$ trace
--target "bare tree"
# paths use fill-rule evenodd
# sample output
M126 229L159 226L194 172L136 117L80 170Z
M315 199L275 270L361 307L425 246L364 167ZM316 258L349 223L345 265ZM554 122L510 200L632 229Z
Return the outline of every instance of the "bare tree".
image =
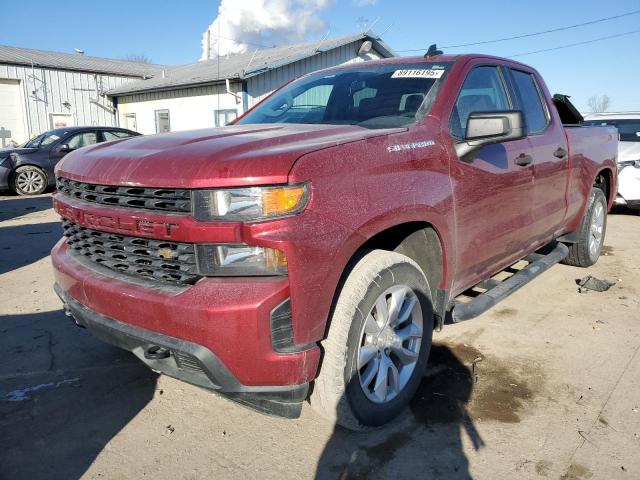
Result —
M131 53L123 58L123 59L128 61L142 63L150 64L153 62L152 61L146 54L142 53Z
M606 95L595 95L591 96L588 100L588 105L592 112L596 113L605 112L608 110L611 105L611 100L609 96L605 94Z

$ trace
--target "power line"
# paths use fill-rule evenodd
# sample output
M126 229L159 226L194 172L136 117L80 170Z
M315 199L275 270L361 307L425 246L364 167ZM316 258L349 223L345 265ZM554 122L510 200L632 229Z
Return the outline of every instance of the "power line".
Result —
M636 30L613 35L598 38L581 42L578 42L550 48L527 52L511 55L506 58L511 58L534 54L539 53L552 51L576 46L583 45L605 40L621 37L633 34L640 33L640 29Z
M533 33L524 34L496 39L477 42L453 45L439 47L445 49L457 48L480 45L502 42L512 40L532 37L580 27L595 24L620 18L639 14L640 10L636 10L614 16L602 18L578 24L570 25ZM396 50L399 52L404 52L425 51L428 49L424 48L422 49Z

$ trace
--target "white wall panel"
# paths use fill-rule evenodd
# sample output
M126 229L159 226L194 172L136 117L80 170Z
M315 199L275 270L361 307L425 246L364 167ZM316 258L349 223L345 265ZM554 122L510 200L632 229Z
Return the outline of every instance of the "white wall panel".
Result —
M154 92L131 95L118 98L118 111L121 125L125 124L124 116L128 114L135 114L138 131L144 134L156 134L155 115L155 110L169 110L171 131L180 131L215 127L215 120L214 111L219 110L237 110L239 116L242 112L242 102L238 102L233 96L227 93L224 85L207 86L181 89L162 92ZM231 90L238 93L241 89L241 84L231 84Z

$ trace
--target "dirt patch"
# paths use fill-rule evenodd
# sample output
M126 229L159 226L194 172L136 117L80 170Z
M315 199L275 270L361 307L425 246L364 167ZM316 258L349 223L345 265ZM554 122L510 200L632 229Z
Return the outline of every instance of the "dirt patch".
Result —
M525 372L523 368L491 356L484 355L474 347L464 344L450 345L434 344L431 351L429 368L411 405L412 411L416 419L427 424L456 423L467 423L473 420L493 421L516 424L538 391L531 382L531 378L541 378L539 373L531 371L531 367ZM539 387L539 382L534 382Z
M496 310L494 313L495 316L502 317L508 317L516 315L519 311L517 309L509 308L501 308L503 309Z
M593 477L593 473L587 468L579 464L571 464L565 474L561 475L560 480L584 480L589 479Z
M606 245L602 247L601 252L604 255L609 256L613 256L614 254L614 248Z
M542 460L536 463L535 468L536 473L541 476L547 477L549 474L551 470L552 465L551 462Z

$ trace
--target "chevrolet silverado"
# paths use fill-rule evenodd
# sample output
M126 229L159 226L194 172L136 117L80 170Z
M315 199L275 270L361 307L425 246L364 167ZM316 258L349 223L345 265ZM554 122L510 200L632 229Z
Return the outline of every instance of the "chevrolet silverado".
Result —
M56 168L57 188L53 203L63 222L64 236L51 251L57 292L70 316L100 339L133 352L151 369L221 393L263 412L295 418L307 397L317 412L353 429L382 425L401 413L414 395L427 363L434 328L476 317L559 261L584 268L597 262L605 236L606 216L616 194L617 131L612 127L574 125L574 110L565 96L551 97L540 75L533 68L510 60L480 55L439 55L355 63L310 73L277 90L231 125L222 128L130 138L84 148L68 155Z

